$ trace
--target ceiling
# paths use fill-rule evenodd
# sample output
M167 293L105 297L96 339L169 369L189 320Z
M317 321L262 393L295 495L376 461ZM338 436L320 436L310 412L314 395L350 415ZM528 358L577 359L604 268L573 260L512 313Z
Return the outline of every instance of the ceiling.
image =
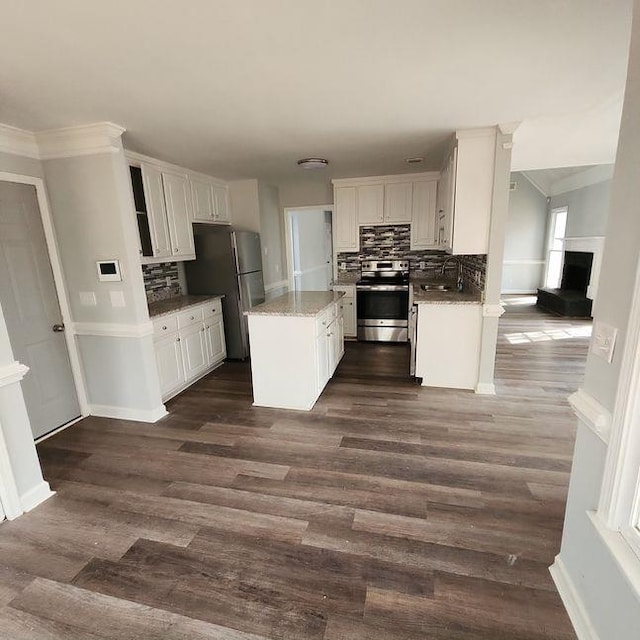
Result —
M112 0L94 3L84 0L0 0L2 19L0 47L0 122L34 131L107 120L126 127L125 143L128 148L224 178L291 179L301 172L294 162L305 155L329 158L329 176L350 177L439 168L447 137L456 129L519 121L513 155L514 170L605 163L614 159L626 71L632 0L323 0ZM425 163L408 168L404 158L425 155Z

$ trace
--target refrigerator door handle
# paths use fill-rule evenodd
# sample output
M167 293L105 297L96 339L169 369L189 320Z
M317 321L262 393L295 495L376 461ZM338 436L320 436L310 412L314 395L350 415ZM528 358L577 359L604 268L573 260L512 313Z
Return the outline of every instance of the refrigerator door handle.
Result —
M237 238L234 230L231 234L231 243L232 253L235 269L236 274L240 274L238 254Z

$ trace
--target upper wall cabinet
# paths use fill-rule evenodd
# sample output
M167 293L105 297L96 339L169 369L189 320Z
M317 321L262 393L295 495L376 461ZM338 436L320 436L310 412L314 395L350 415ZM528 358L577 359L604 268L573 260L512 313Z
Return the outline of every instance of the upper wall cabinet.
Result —
M486 254L488 250L495 168L495 150L497 131L494 127L461 131L456 133L455 142L445 161L439 186L438 201L438 235L439 247L456 255L471 254Z
M188 179L186 175L170 172L162 172L166 208L173 258L190 259L195 258L194 236L191 224L193 214L191 196Z
M230 222L228 199L228 190L226 186L218 184L199 176L191 176L190 180L192 197L194 205L193 212L193 222L218 223L226 223Z
M438 249L436 233L436 200L438 172L396 176L385 176L355 179L334 180L335 195L334 222L335 235L334 242L336 252L359 252L359 226L387 224L411 224L411 249Z

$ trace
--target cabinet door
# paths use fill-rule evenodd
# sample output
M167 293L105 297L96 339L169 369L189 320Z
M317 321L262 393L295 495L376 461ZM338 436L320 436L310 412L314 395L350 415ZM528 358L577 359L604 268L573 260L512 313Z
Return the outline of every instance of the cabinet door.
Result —
M230 222L230 210L229 203L228 188L220 185L214 185L213 187L214 209L213 207L214 215L214 219L218 222Z
M436 229L438 220L438 215L436 209L437 181L429 181L427 182L414 182L413 187L412 214L411 233L411 249L432 249L437 247Z
M329 344L328 331L326 327L324 327L317 336L316 339L316 352L317 374L317 391L320 393L330 378L329 367Z
M336 351L337 355L336 362L336 366L338 365L344 354L344 322L343 315L340 313L336 320L337 329L336 332Z
M171 242L166 209L162 172L152 165L142 164L141 167L148 220L154 257L167 257L172 255Z
M355 298L351 297L344 297L342 300L342 306L344 322L344 335L350 337L356 337L356 315Z
M154 344L162 397L165 397L178 388L186 381L181 348L181 342L178 334L172 334L157 340Z
M205 322L205 331L207 358L207 366L212 366L225 359L226 355L226 347L223 322L222 317L208 318Z
M190 178L193 207L193 220L201 222L211 222L213 219L214 208L213 197L213 191L211 183L197 178Z
M357 217L359 225L368 224L376 224L384 222L384 185L365 185L357 187Z
M413 182L403 182L401 183L393 183L385 185L385 192L384 215L385 222L392 223L410 223L412 215L412 198Z
M358 251L358 233L357 212L356 191L356 187L337 187L335 190L335 222L334 226L335 242L335 251Z
M190 380L202 373L207 367L207 355L205 341L205 329L204 324L195 324L180 331L182 351L186 379Z
M187 176L180 174L164 172L162 174L172 249L172 255L176 257L195 255L193 230L191 223L192 211L191 197Z

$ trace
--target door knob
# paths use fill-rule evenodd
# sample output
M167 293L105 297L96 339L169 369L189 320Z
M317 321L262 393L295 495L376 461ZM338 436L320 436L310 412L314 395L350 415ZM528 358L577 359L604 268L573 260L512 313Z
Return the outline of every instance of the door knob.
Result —
M52 328L53 332L64 332L65 327L64 324L54 324Z

